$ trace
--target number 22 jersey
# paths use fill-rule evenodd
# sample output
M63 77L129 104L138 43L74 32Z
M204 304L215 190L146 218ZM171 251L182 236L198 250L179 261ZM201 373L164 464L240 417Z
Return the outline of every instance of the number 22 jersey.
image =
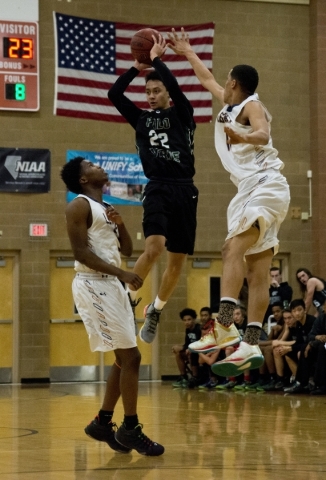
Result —
M124 93L130 83L140 72L134 67L119 77L108 93L109 98L117 109L136 131L136 141L137 151L141 159L145 175L149 179L192 179L195 173L194 162L194 131L196 127L193 117L193 109L190 103L181 90L174 76L162 61L157 56L153 61L153 66L161 77L163 82L166 87L174 105L166 109L148 110L143 110L136 106Z

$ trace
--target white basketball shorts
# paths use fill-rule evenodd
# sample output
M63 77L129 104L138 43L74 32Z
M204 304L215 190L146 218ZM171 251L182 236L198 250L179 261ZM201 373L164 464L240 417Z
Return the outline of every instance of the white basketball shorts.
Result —
M258 220L260 231L260 235L258 241L245 253L248 255L258 253L273 248L276 255L279 242L277 237L280 226L284 219L287 213L290 201L290 192L288 184L284 176L278 170L270 169L247 178L240 182L238 188L238 192L230 203L227 213L228 229L227 240L246 231Z
M137 346L135 334L135 328L133 315L128 296L121 283L117 277L113 276L98 274L77 273L73 281L72 286L73 296L77 310L84 324L88 334L91 351L111 351L111 350L132 348Z

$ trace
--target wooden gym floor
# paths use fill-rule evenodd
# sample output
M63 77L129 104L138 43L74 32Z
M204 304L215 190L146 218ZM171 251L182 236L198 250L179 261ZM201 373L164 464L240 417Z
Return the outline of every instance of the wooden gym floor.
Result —
M326 397L317 397L298 395L243 393L173 389L169 383L153 382L141 382L139 392L139 418L147 435L165 446L165 453L160 457L144 457L134 451L127 455L114 453L106 444L92 440L82 430L97 413L104 393L104 383L53 384L46 386L0 385L0 476L1 480L160 480L254 480L319 480L326 479ZM123 415L120 402L113 419L120 425Z

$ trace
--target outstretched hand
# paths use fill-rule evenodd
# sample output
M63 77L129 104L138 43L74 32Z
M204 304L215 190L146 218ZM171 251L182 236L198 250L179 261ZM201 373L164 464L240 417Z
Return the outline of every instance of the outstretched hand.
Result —
M189 42L189 34L184 31L184 28L181 28L181 33L179 34L178 35L173 27L171 33L168 33L169 41L167 45L167 47L171 48L174 52L180 55L186 55L186 51L191 51L192 49Z

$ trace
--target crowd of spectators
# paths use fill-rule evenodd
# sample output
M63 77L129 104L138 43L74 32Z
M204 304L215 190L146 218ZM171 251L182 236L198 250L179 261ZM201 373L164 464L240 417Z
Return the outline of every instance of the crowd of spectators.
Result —
M191 353L188 348L189 344L196 341L214 327L211 308L203 307L200 311L200 320L194 310L187 308L180 312L180 318L185 322L185 340L183 345L173 345L172 352L174 353L180 376L177 381L172 384L174 388L224 389L244 390L262 392L281 391L286 394L303 393L314 395L326 395L326 282L319 277L313 276L309 270L303 268L297 269L297 280L302 286L302 298L292 299L293 290L286 282L282 282L280 269L273 266L270 270L271 283L270 288L270 303L264 319L262 332L259 345L264 357L264 363L259 370L245 370L241 376L226 378L216 376L211 369L211 365L233 353L237 347L236 345L208 353ZM234 311L234 323L243 338L247 323L244 296L242 296L238 306ZM314 310L315 315L308 314L308 307Z

